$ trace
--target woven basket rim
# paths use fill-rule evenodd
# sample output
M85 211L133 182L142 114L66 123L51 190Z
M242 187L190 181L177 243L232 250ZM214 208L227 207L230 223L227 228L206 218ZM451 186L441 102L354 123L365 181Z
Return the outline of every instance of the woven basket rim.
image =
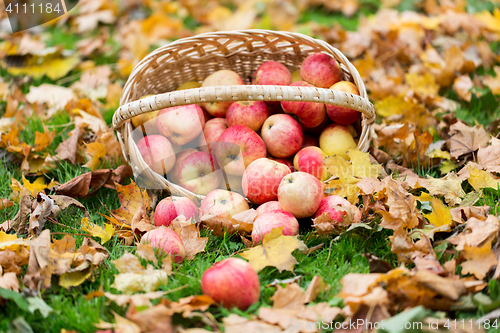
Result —
M376 119L376 110L367 97L365 86L357 70L341 52L322 40L316 39L303 34L297 33L256 29L244 30L209 32L177 40L152 52L142 59L133 69L123 89L119 107L113 116L113 127L117 132L124 156L128 160L133 159L142 167L141 172L147 171L149 178L162 184L162 188L166 189L173 195L181 195L202 200L205 196L192 193L151 170L144 161L131 137L132 131L132 125L127 120L144 113L151 112L174 106L208 102L257 100L266 101L300 101L330 104L352 108L362 113L362 127L358 148L363 151L367 151L371 139L374 134L372 126ZM190 47L197 50L205 45L211 45L224 38L231 40L232 36L236 40L243 41L254 38L268 40L271 45L275 39L284 38L286 42L293 41L292 48L300 50L301 45L325 49L320 51L332 55L340 64L345 75L350 75L351 79L358 88L360 95L356 95L331 89L299 86L272 86L252 85L205 87L170 91L139 99L130 101L131 93L139 83L144 73L148 74L149 70L154 71L159 65L157 60L179 49ZM228 54L216 55L222 58Z

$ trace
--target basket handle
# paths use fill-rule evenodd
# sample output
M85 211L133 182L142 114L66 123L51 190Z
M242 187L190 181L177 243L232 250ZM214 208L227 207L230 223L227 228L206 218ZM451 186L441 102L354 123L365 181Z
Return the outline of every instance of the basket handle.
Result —
M359 111L364 115L363 124L366 125L372 124L376 118L375 108L367 98L341 91L329 89L312 87L294 86L254 85L233 85L229 86L213 86L174 91L147 97L124 104L117 109L113 117L113 128L118 131L125 121L135 116L169 107L200 103L209 102L242 101L299 101L331 104L343 107L347 107Z

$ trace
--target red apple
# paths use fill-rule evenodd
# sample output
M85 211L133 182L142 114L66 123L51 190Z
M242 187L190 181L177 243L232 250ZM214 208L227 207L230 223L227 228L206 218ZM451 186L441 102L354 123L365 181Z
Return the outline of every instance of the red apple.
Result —
M278 188L281 181L284 176L290 173L290 169L284 164L265 158L261 158L252 162L246 169L243 175L242 184L243 191L246 197L254 203L257 204L261 204L270 201L277 200Z
M261 133L263 139L269 153L275 157L282 158L286 158L292 156L302 147L303 139L303 134L299 122L289 115L283 114L277 114L271 116L264 122Z
M296 218L291 214L285 211L281 210L273 210L265 213L261 215L254 221L252 233L251 237L254 244L257 244L261 242L266 234L270 233L273 229L283 227L283 235L288 236L295 236L298 232L299 224Z
M327 104L326 108L328 115L328 117L336 123L344 125L352 124L361 118L361 112L345 107L336 106L336 105ZM330 89L351 93L359 96L359 92L357 88L353 83L346 81L340 81L331 86Z
M201 204L200 208L203 215L210 214L217 216L222 219L228 220L234 215L249 209L248 203L243 196L237 193L226 191L228 190L216 189L207 194Z
M161 253L166 255L170 254L176 263L180 263L183 261L186 254L184 245L181 239L176 232L169 228L162 226L158 228L145 233L141 239L141 244L149 244L155 249Z
M303 80L317 87L324 88L328 88L342 79L342 71L340 66L336 59L329 55L324 53L314 53L305 58L301 65L300 74Z
M252 79L252 84L259 85L290 85L292 82L292 77L290 71L282 64L278 62L274 61L267 61L260 65L254 73Z
M174 166L176 159L175 154L169 140L163 136L159 135L149 135L144 137L137 142L137 147L146 164L156 173L163 175L169 172Z
M206 122L203 131L203 135L200 135L198 144L201 150L212 154L210 146L210 142L217 142L222 133L228 128L228 126L225 118L213 118Z
M301 125L303 132L304 133L308 133L312 135L317 135L317 134L322 132L328 125L332 123L332 122L329 117L325 117L321 124L315 127L307 127L302 124Z
M185 219L195 219L198 215L198 209L194 203L189 199L185 197L170 196L160 201L156 207L154 214L154 224L157 226L169 226L174 219L180 215L184 215Z
M236 125L241 125L246 126L257 132L258 132L262 125L269 115L269 112L266 103L261 101L239 101L231 104L231 105L227 111L226 120L227 118L227 125L230 127Z
M281 105L284 111L289 114L292 114L298 117L300 123L307 127L316 127L322 123L326 116L326 111L325 104L321 103L304 102L282 101ZM291 86L300 86L313 87L313 86L304 81L299 81L291 84Z
M245 126L238 125L227 128L220 137L218 142L212 148L218 164L227 173L231 175L241 176L248 165L256 159L266 157L266 146L263 140L255 131Z
M294 160L294 166L296 170L308 173L316 177L321 181L325 181L327 176L327 170L325 165L324 160L327 156L319 147L309 147L303 148L295 155Z
M198 152L198 150L194 148L191 148L184 150L177 154L176 153L176 158L175 163L173 167L167 176L167 180L168 180L176 184L180 183L179 182L178 175L180 166L185 158L189 156L191 154L195 152Z
M220 70L205 78L201 87L216 86L243 85L246 83L243 80L239 75L239 74L231 70ZM208 102L202 104L209 114L214 117L225 117L227 110L232 103L232 100L227 102Z
M256 210L259 214L263 214L270 211L279 210L283 210L280 204L279 205L279 201L269 201L259 206Z
M174 143L178 145L184 145L197 137L201 133L205 123L203 112L200 106L193 104L186 105L167 108L160 111L157 118L157 127L161 134L169 138Z
M335 208L342 207L350 207L353 213L353 223L358 223L361 221L362 215L361 211L354 205L344 198L337 195L333 195L325 197L321 201L319 207L315 214L314 213L313 218L316 218L320 216L325 213L329 213L331 219L337 222L342 223L345 212Z
M179 181L179 185L188 190L197 194L204 195L219 187L222 180L222 173L215 170L214 164L210 154L200 151L198 152L194 152L185 157L179 166L178 172L175 176Z
M303 137L303 143L302 148L311 147L309 146L314 146L318 147L319 145L319 141L317 138L310 135L304 134Z
M338 155L343 157L349 160L349 155L348 157L347 151L352 148L356 148L358 146L354 140L353 135L354 129L349 125L346 126L334 123L330 125L321 133L319 141L320 143L320 148L329 156L334 155Z
M303 172L295 172L288 175L283 178L278 189L278 200L283 209L284 210L292 214L297 218L305 218L314 214L318 208L323 197L323 184L315 177L310 174Z
M290 170L292 172L296 171L294 168L293 164L293 160L290 158L278 158L271 156L266 157L271 160L275 161L279 163L281 163L287 166Z
M202 293L209 296L217 303L228 309L235 307L241 310L245 310L251 305L258 301L260 296L260 283L258 275L249 263L241 259L232 257L225 259L217 263L213 266L205 271L201 280Z

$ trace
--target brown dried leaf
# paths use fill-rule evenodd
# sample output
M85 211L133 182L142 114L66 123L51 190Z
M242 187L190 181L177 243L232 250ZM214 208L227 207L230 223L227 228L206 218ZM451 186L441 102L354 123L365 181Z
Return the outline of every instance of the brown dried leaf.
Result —
M30 252L28 270L24 278L25 285L30 289L36 291L40 287L44 289L49 288L51 284L51 278L53 271L53 267L50 258L51 243L50 242L50 230L45 230L41 232L40 236L32 240L30 246Z
M197 253L204 252L206 247L206 244L209 238L207 237L200 237L200 232L196 225L197 224L189 224L181 227L175 223L175 219L172 224L174 231L178 234L182 241L184 245L186 253L185 259L190 260L194 259L194 258Z
M319 294L327 289L327 286L323 280L320 276L314 276L305 292L305 298L304 303L309 303L314 301Z
M176 313L181 313L185 318L189 316L193 311L206 311L215 301L210 297L206 295L194 295L179 299L176 303L165 299L162 300L162 303L169 307L170 315Z
M282 328L278 326L269 324L262 321L252 320L245 318L233 313L223 319L224 325L224 329L226 333L239 333L243 332L254 333L277 333L282 332Z
M15 273L11 272L8 272L0 276L0 288L11 290L18 292L19 292L20 284L19 286L19 281ZM0 273L1 275L1 271L0 269Z
M72 253L75 251L75 247L76 241L73 237L69 235L65 235L61 240L54 240L53 243L53 249L56 253L61 254L68 252L68 253Z
M489 241L478 247L474 246L470 247L465 245L461 254L467 260L461 264L462 268L461 274L464 275L469 274L473 274L477 279L482 280L493 266L497 265L498 263L497 257L494 253L491 248L491 241Z
M148 209L151 205L151 200L148 195L146 190L142 190L138 187L134 181L132 181L131 184L124 186L119 184L115 184L118 193L118 197L122 206L117 209L112 211L112 218L106 217L112 222L121 226L125 226L130 228L131 222L137 210L144 206Z
M473 217L468 220L465 228L460 234L449 240L453 244L457 246L456 249L460 251L464 250L465 246L472 247L480 247L489 242L490 243L497 238L498 232L500 228L499 222L498 218L493 215L489 215L486 220L481 220L477 218Z
M153 224L151 222L148 215L146 210L146 206L143 205L137 210L132 219L131 224L131 228L134 232L139 234L143 234L155 228Z
M462 184L462 180L458 178L456 174L452 172L447 175L443 178L438 179L427 176L428 184L423 186L428 190L430 195L434 196L438 195L440 196L444 196L447 203L453 206L461 203L466 194L463 190L461 184Z
M127 318L136 324L141 330L141 332L160 333L172 333L176 332L172 324L172 320L169 314L169 310L164 304L160 304L138 312L135 308L141 306L134 303L134 305L129 308L127 312ZM138 296L139 295L134 295L131 297Z
M28 217L31 212L32 203L29 195L23 195L20 199L19 205L19 209L17 213L12 220L8 221L8 229L12 228L18 234L22 235L28 233L28 227L27 223Z
M154 250L152 246L148 244L143 244L141 243L137 245L137 249L136 253L142 258L146 260L151 261L156 265L158 264L158 260L154 252Z
M452 158L456 159L463 155L471 153L481 148L485 148L487 146L490 139L488 134L482 126L471 127L459 121L458 122L450 126L450 135L453 136L449 139L450 145L450 153Z
M75 128L69 133L70 137L59 144L56 150L57 155L55 157L59 160L68 161L72 164L78 164L83 162L83 156L79 152L78 148L81 141L83 135L82 126L75 126Z
M409 229L417 227L421 216L416 207L416 201L414 196L403 189L401 185L389 177L388 177L383 180L386 186L385 185L387 200L386 204L389 208L389 211L376 211L382 215L382 221L380 225L385 228L395 230L404 228Z
M29 226L28 231L31 235L35 236L39 236L43 229L45 224L46 220L51 213L54 206L54 200L49 197L42 192L37 195L36 206L30 216L29 221Z

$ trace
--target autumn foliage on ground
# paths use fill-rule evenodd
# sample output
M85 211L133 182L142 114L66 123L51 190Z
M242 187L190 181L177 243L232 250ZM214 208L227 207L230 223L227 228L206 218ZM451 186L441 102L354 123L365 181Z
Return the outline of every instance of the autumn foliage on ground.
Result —
M66 16L31 31L9 34L5 29L6 15L2 12L0 100L0 152L3 167L0 235L0 314L16 320L3 324L14 330L28 326L21 313L39 313L43 318L60 317L44 299L49 291L70 298L71 292L84 293L86 302L101 298L110 309L92 326L104 332L197 332L214 331L237 332L318 332L315 322L342 323L362 319L366 322L420 322L458 331L482 331L493 327L498 319L500 264L499 221L500 131L500 10L496 2L384 0L380 3L351 0L267 1L153 1L131 0L124 1L84 0ZM178 270L208 256L206 247L228 246L198 221L177 218L170 227L181 237L186 249L185 262L178 264L169 256L159 256L150 245L138 242L152 227L153 206L164 196L139 188L133 180L131 168L124 163L121 147L109 122L119 104L122 88L134 65L154 49L173 40L208 31L250 28L296 31L324 40L341 50L359 71L378 116L369 153L349 150L349 159L336 155L325 158L329 176L326 191L344 197L362 210L361 222L355 221L347 208L341 224L320 216L296 236L284 236L279 228L265 236L261 244L253 246L249 238L233 236L232 241L239 244L228 255L246 259L255 270L275 280L266 285L261 284L263 302L248 311L224 312L210 297L203 295L196 281L193 294L180 298L169 297L189 285L170 288L169 284L185 275ZM344 272L339 285L328 285L325 280L340 273L332 270L300 280L298 256L314 257L324 249L330 261L332 244L360 233L385 238L388 262L366 251L369 272ZM249 232L257 215L251 209L230 222ZM110 270L115 279L100 288L89 288ZM77 226L67 223L70 214L81 214ZM466 319L464 326L449 327L450 319ZM329 289L339 291L332 299L321 298ZM364 327L343 327L343 331L361 332ZM101 210L95 213L86 206L87 201ZM67 326L68 331L85 332L78 327ZM126 249L116 255L118 244Z

